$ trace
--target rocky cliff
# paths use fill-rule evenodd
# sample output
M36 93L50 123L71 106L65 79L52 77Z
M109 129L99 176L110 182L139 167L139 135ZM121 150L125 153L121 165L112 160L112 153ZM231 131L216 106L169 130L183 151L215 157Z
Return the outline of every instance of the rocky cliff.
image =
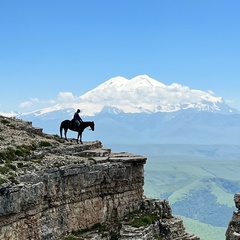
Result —
M237 209L233 214L233 216L229 224L228 228L226 232L226 240L239 240L240 238L240 193L238 193L234 195L234 199L235 205Z
M9 240L81 239L187 239L199 239L198 237L186 233L181 219L172 216L171 208L166 200L147 199L143 194L145 157L128 153L112 153L110 149L103 148L101 141L87 142L79 146L74 140L68 142L56 136L45 134L38 128L34 128L30 122L26 122L16 119L12 119L0 116L0 239Z

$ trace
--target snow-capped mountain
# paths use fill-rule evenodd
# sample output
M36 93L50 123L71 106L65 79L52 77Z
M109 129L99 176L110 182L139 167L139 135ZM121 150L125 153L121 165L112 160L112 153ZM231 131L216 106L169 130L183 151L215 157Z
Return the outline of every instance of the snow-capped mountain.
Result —
M173 112L181 110L192 109L199 111L219 112L230 113L235 110L226 105L221 97L214 97L211 93L198 90L192 90L188 87L175 83L170 85L166 85L146 75L140 75L129 80L123 77L116 77L112 78L90 91L83 95L79 98L83 111L84 115L94 115L99 112L104 108L108 107L117 109L125 113L140 113Z
M61 111L68 109L75 109L79 108L83 111L80 113L84 116L94 116L99 113L108 109L117 113L121 112L126 113L154 113L163 112L167 113L190 109L197 111L202 111L224 113L230 113L237 112L237 110L232 108L225 104L223 98L214 96L212 93L199 90L193 90L188 87L175 83L170 85L166 85L146 75L139 75L129 80L123 77L115 77L110 79L88 92L74 100L69 100L60 102L52 106L29 113L24 113L20 116L34 114L37 116L45 115L52 112Z

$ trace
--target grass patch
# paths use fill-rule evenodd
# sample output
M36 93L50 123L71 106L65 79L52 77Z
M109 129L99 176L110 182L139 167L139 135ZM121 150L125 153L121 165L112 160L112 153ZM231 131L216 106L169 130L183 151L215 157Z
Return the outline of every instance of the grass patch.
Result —
M47 147L52 146L52 144L46 141L42 141L39 143L39 147Z
M141 217L137 218L130 222L130 225L133 227L138 228L140 227L149 225L155 223L157 220L157 216L155 215L146 215L142 216L139 216Z
M0 174L3 174L4 175L10 172L10 168L6 166L2 166L1 168L0 166Z
M136 211L129 213L128 220L127 224L133 227L138 228L143 226L147 226L148 225L153 224L159 219L155 214L143 213L139 211Z
M8 147L6 151L5 152L5 157L4 155L5 160L13 161L17 159L16 158L15 149L11 147Z
M16 165L9 163L7 163L6 162L5 167L7 167L12 170L15 171L16 171L17 168Z
M17 146L15 150L13 147L8 147L5 151L1 152L0 153L0 161L4 161L2 160L9 161L7 162L15 161L20 157L25 158L31 155L31 152L36 149L36 145L32 144L33 145L28 145L22 144L24 145Z
M22 145L21 146L17 146L17 150L16 148L15 153L17 156L21 156L24 157L31 154L31 151L34 150L32 146Z
M0 185L4 183L8 182L6 179L0 178Z
M11 122L9 120L5 119L1 119L1 123L4 124L9 124Z

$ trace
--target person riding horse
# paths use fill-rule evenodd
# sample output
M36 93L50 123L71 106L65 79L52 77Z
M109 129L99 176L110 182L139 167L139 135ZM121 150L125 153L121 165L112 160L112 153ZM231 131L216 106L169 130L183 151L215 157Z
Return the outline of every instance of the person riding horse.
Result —
M62 131L64 128L64 135L66 140L68 141L67 137L67 133L68 129L72 130L73 131L78 132L77 141L77 143L79 142L78 140L80 140L80 143L83 144L82 139L82 134L85 128L90 127L93 132L95 127L94 121L86 121L84 122L79 115L80 111L78 108L74 115L72 120L65 120L61 122L60 127L60 136L62 139Z
M67 137L67 133L68 129L72 130L73 131L78 132L77 140L77 144L79 142L78 139L79 139L81 144L83 143L82 140L82 134L85 128L90 127L93 132L95 128L95 126L94 121L85 121L87 122L82 121L79 127L77 128L74 126L73 125L72 120L65 120L61 122L60 127L60 136L62 139L62 131L64 128L64 135L66 140L68 141Z
M74 113L73 120L72 120L76 127L79 127L81 122L83 122L83 121L80 116L79 113L80 113L80 109L76 109L78 110Z

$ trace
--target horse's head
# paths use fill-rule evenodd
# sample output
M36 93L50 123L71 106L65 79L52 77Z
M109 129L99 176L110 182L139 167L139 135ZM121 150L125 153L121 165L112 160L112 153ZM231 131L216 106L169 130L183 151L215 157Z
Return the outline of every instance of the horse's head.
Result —
M92 131L94 131L94 127L95 127L94 121L90 122L90 127Z

